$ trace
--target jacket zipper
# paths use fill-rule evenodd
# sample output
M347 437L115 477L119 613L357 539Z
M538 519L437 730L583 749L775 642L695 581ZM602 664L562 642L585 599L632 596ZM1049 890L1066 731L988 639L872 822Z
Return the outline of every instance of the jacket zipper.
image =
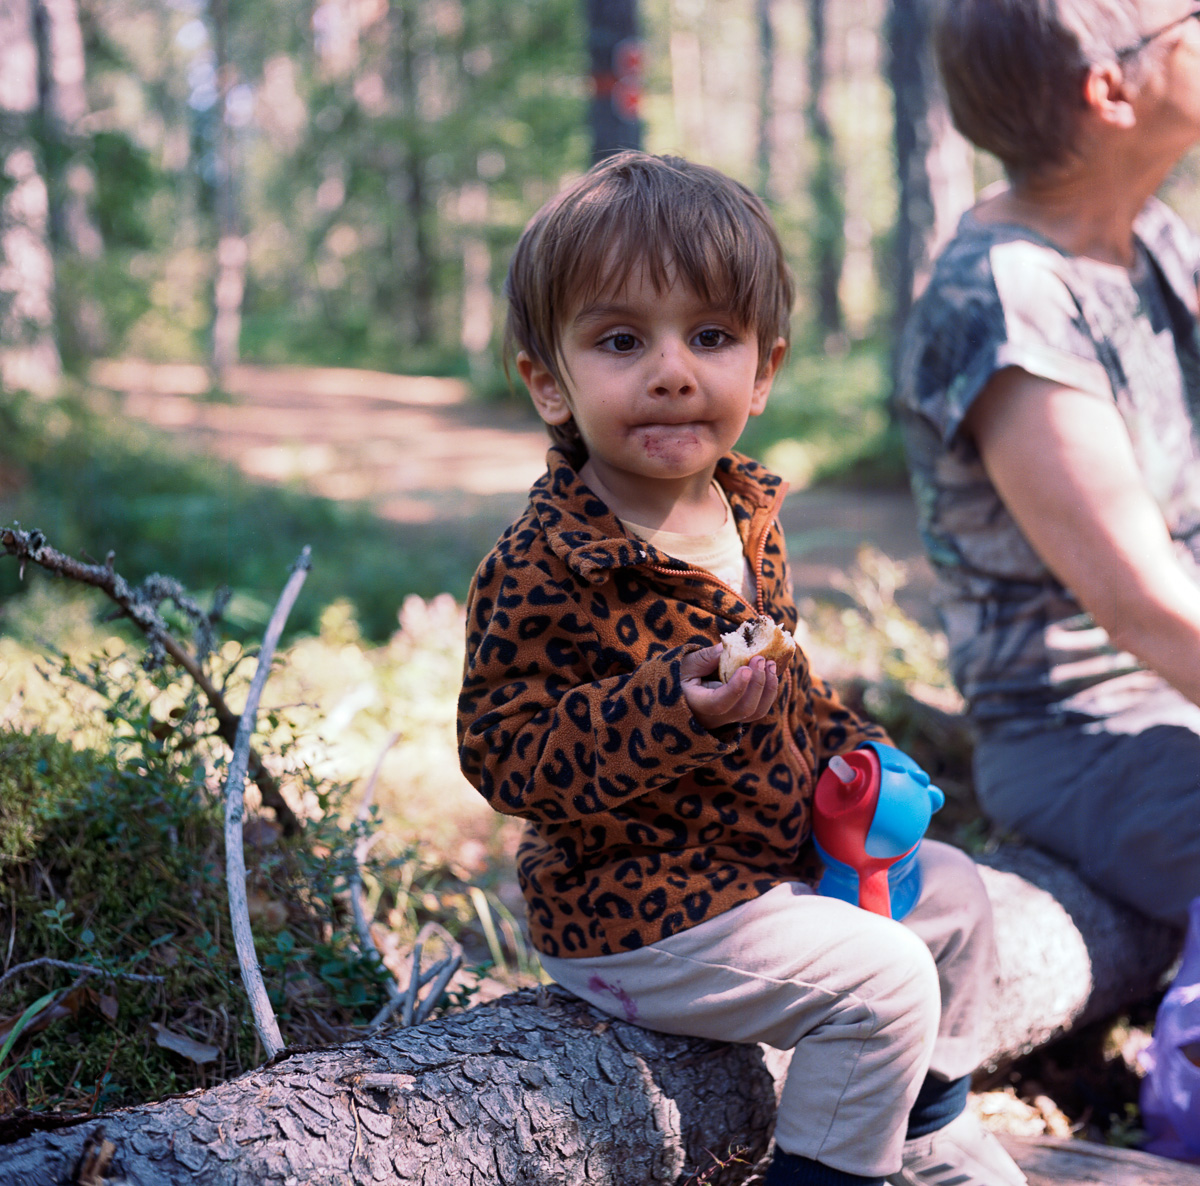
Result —
M685 574L706 580L730 592L741 602L761 615L765 613L765 603L763 595L761 567L771 523L777 520L779 510L786 493L786 487L777 490L774 499L767 512L765 528L762 532L755 550L753 565L753 573L755 581L755 603L753 607L743 595L707 570L690 566L682 570L653 564L645 565L649 570L668 575L677 576Z
M768 511L765 528L761 534L756 550L753 569L756 587L755 605L751 606L748 600L740 593L707 570L690 566L683 570L657 565L645 565L649 570L671 576L687 575L700 578L724 589L745 605L761 614L765 612L761 575L761 567L771 523L777 519L779 510L786 493L786 489L780 489ZM814 773L797 745L790 728L785 721L783 731L790 750L799 767ZM790 686L794 681L794 672L789 668L785 679ZM789 694L794 695L794 688L789 688Z

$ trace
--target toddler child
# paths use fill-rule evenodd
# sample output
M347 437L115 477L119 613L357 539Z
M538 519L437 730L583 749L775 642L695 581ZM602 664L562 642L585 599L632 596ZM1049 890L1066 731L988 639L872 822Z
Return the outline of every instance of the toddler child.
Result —
M470 590L459 730L462 770L496 809L529 821L517 860L533 941L551 978L602 1010L652 1029L793 1050L779 1108L769 1184L1014 1186L1025 1177L964 1107L994 958L989 905L973 863L954 848L926 841L919 852L925 890L902 924L813 891L819 871L809 840L814 781L831 757L886 734L845 708L799 652L785 671L757 656L724 684L716 679L721 634L762 613L794 631L797 621L778 516L786 485L758 463L732 450L749 418L762 412L787 347L793 287L771 219L759 198L712 168L631 151L605 160L546 204L528 224L515 251L507 280L509 352L554 442L526 509L480 565Z

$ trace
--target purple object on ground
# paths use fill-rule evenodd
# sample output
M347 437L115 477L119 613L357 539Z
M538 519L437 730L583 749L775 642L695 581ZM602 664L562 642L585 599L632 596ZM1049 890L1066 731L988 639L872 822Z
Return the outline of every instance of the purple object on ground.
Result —
M1143 1146L1148 1152L1200 1164L1200 971L1200 896L1192 900L1181 966L1158 1010L1152 1042L1138 1058L1146 1072L1142 1085L1140 1105L1147 1138Z

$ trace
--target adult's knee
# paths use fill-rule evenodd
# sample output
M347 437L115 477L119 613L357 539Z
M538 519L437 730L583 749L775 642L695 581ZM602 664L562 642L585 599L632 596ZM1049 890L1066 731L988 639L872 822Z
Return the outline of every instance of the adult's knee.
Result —
M925 840L921 849L922 892L919 903L905 921L933 952L936 961L941 964L973 948L986 951L993 946L993 916L991 903L977 865L967 854L950 845Z

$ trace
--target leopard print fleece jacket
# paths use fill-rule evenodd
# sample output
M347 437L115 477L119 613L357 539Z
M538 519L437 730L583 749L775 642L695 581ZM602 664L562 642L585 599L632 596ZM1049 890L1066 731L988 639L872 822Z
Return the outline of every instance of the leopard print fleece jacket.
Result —
M550 449L547 471L531 490L528 507L482 562L469 589L465 674L457 713L461 769L495 809L529 821L517 858L534 944L557 957L599 956L639 948L707 920L788 880L813 879L819 869L808 842L815 775L832 755L887 735L846 709L798 652L767 718L710 732L693 719L681 689L680 658L762 611L794 631L797 620L777 513L786 489L782 480L739 453L724 457L717 469L756 573L756 607L717 579L630 536L605 504L586 487L561 450Z

